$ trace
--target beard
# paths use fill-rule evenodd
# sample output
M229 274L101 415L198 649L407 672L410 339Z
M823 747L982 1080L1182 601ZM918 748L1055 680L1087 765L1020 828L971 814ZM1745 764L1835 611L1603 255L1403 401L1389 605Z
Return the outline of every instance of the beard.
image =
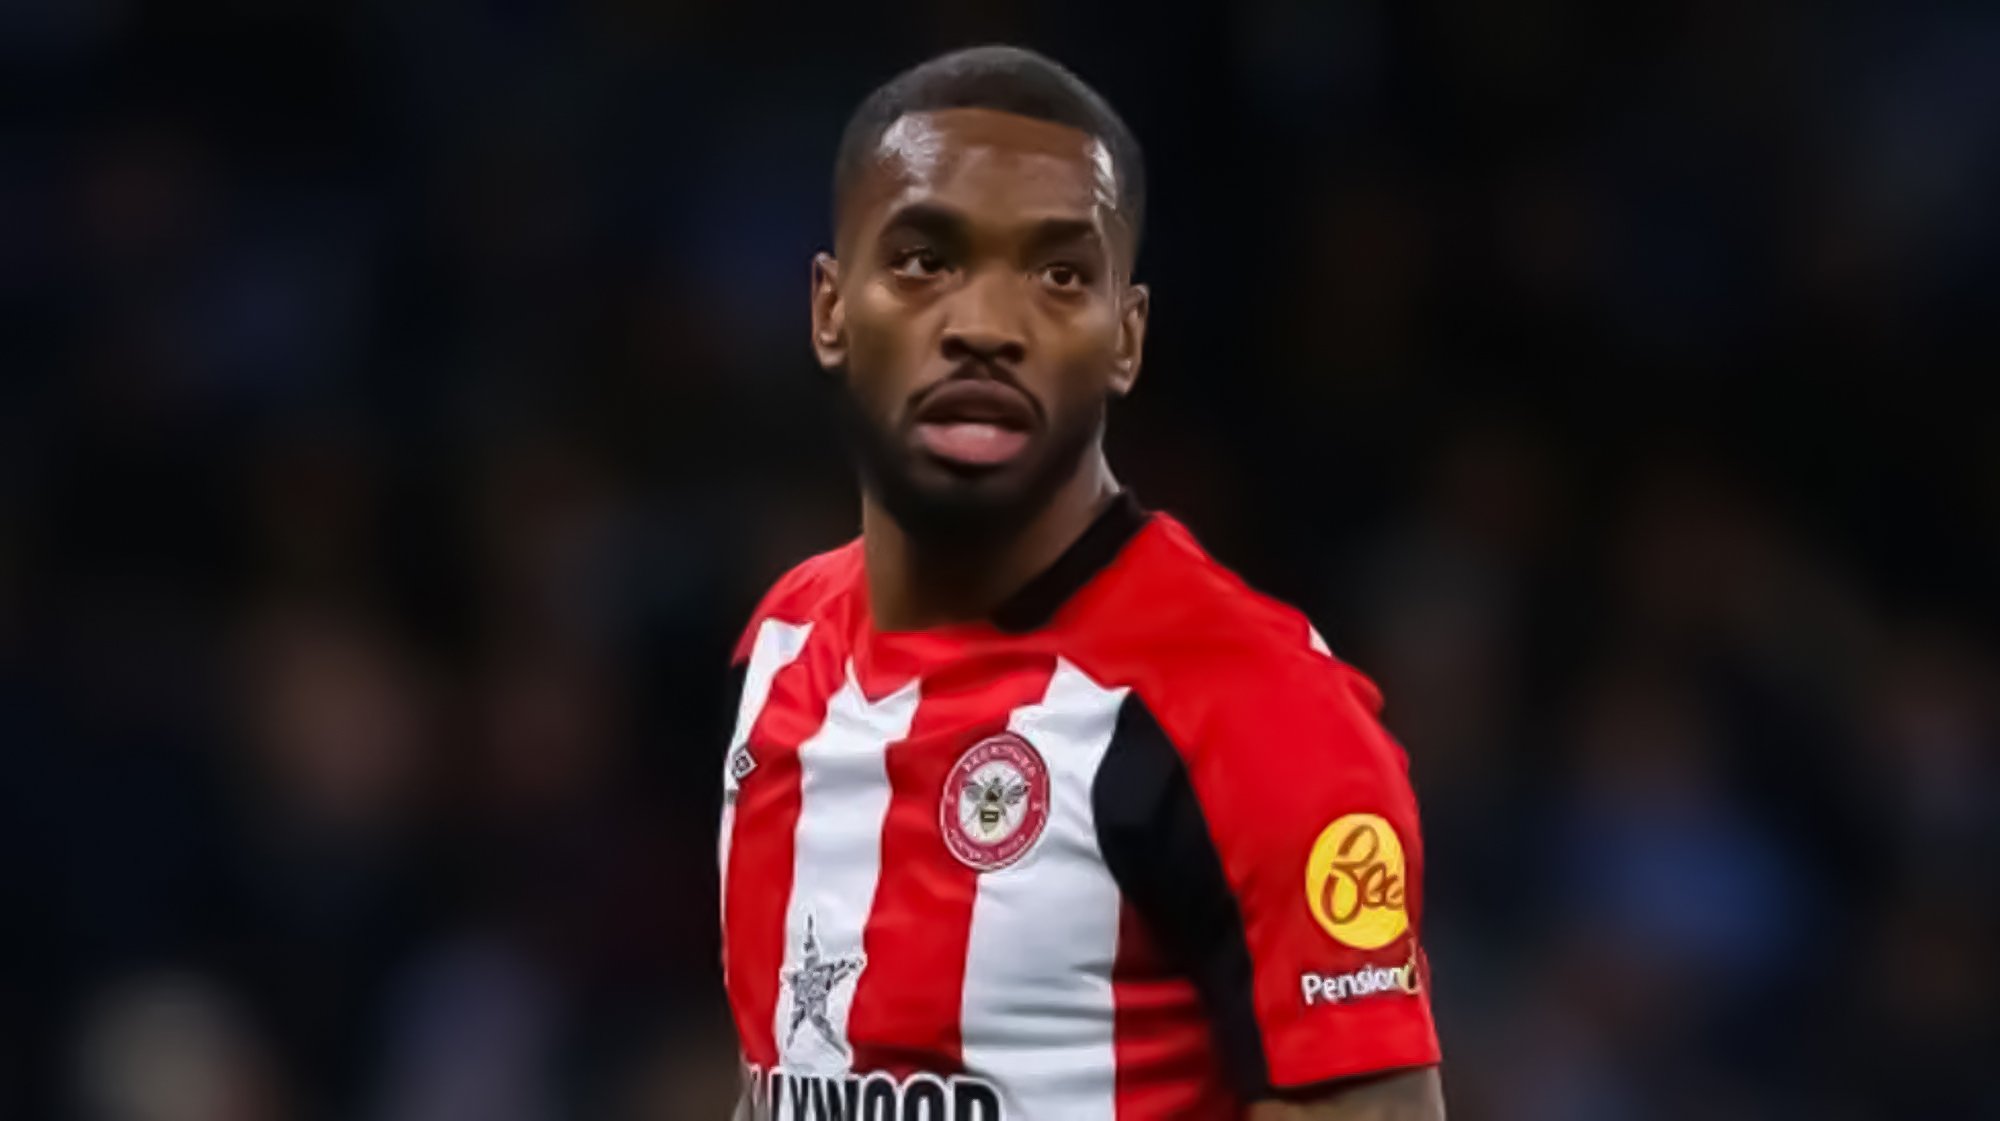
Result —
M909 537L929 547L953 551L988 547L1019 533L1078 471L1102 434L1109 397L1070 409L1049 413L1047 425L1024 454L1024 459L995 470L967 473L920 462L905 433L872 419L843 376L831 377L834 415L864 487Z

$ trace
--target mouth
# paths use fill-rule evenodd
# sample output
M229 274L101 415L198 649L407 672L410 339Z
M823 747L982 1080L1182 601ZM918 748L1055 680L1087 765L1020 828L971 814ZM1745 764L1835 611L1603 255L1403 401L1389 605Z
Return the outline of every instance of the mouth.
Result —
M1035 408L1023 393L1000 382L983 379L955 379L938 386L928 394L914 416L914 438L925 453L949 466L963 470L992 470L1018 459L1028 448L1036 422Z

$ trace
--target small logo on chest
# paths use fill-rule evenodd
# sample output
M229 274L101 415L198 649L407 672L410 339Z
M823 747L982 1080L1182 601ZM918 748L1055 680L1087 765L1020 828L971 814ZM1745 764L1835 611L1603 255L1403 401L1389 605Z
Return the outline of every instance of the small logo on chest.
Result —
M732 784L740 784L757 766L757 762L747 743L735 747L728 759L728 773Z
M1046 765L1034 746L1017 733L1007 732L984 738L962 755L946 778L940 809L942 834L948 850L963 863L981 872L995 871L1015 863L1036 843L1047 825L1050 809L1050 780Z

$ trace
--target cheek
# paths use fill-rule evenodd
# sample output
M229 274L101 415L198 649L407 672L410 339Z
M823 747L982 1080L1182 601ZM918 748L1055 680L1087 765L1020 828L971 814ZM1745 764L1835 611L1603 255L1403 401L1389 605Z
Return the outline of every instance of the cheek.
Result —
M869 402L902 400L913 387L926 351L922 321L905 307L865 293L851 305L847 326L848 342L847 376L855 392Z
M1051 366L1059 375L1058 391L1068 401L1090 402L1107 392L1116 370L1118 331L1118 321L1106 311L1094 308L1063 323L1060 331L1052 333L1053 350Z

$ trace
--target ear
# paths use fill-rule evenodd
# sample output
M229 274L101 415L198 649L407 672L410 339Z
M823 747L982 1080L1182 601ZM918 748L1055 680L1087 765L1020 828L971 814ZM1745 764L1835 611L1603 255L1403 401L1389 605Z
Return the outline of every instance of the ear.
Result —
M847 349L844 308L839 287L839 261L829 253L821 252L815 255L812 265L811 319L813 349L822 367L830 371L839 368L845 361Z
M1119 334L1110 389L1115 396L1124 397L1130 393L1139 376L1150 305L1150 292L1145 284L1133 284L1126 288L1120 315Z

